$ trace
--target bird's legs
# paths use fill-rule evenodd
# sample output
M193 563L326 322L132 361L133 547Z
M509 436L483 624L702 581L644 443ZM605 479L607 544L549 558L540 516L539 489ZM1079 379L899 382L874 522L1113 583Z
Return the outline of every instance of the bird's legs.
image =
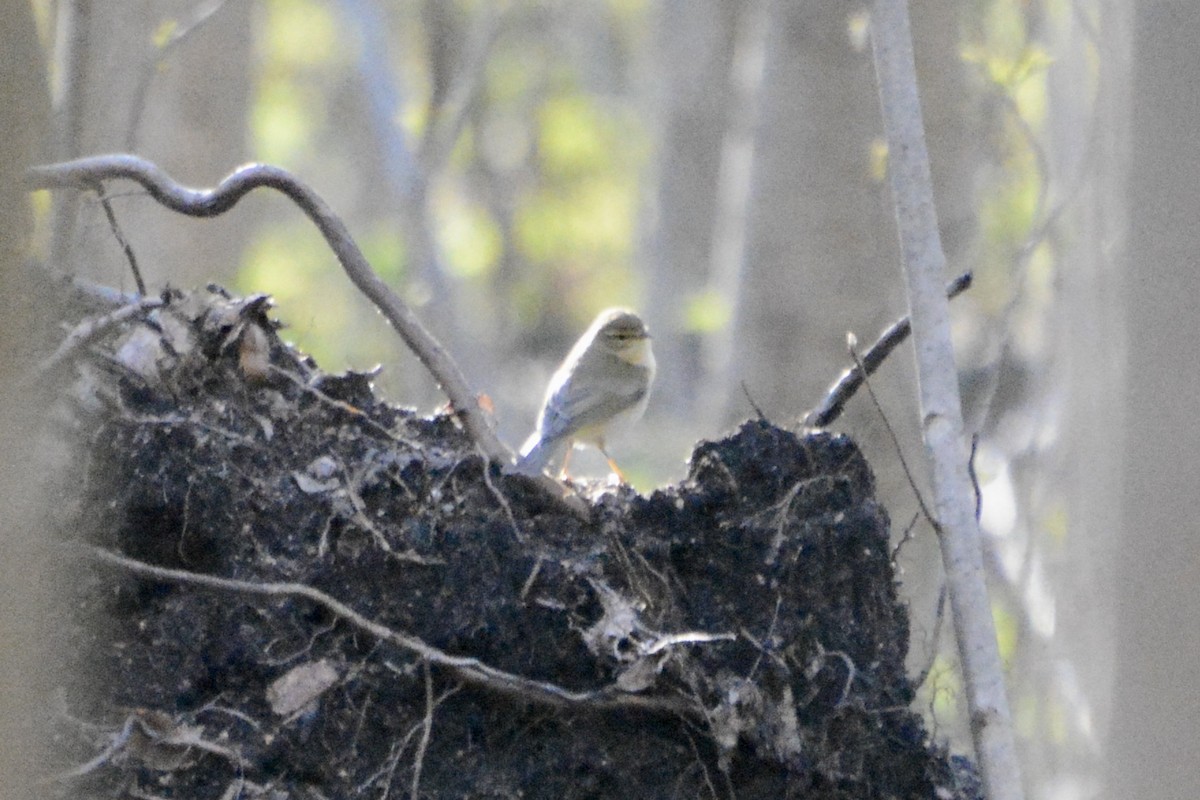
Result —
M604 443L601 441L598 445L599 450L605 457L610 468L614 474L616 474L619 480L623 484L628 484L629 482L612 457L607 452Z

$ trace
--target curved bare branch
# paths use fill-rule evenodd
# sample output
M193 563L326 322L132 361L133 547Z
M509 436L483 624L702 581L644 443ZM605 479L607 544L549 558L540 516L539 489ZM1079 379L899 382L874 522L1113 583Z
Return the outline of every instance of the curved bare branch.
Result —
M152 565L102 548L88 545L75 545L73 549L95 561L153 580L203 587L214 590L268 597L304 598L321 606L342 620L376 638L391 643L420 657L429 663L449 670L465 682L545 705L597 708L632 708L695 717L698 710L680 696L653 697L630 693L613 684L593 690L577 691L501 670L472 657L456 656L439 649L414 636L393 629L360 614L341 601L307 584L244 581Z
M396 293L375 273L342 221L315 191L283 168L265 164L250 164L238 168L212 189L194 189L180 185L154 163L132 155L120 154L90 157L62 163L34 167L28 171L26 181L29 188L46 189L71 188L95 189L105 180L127 179L140 184L157 202L183 215L212 218L231 209L249 192L260 187L277 190L295 203L316 226L353 283L379 310L431 374L450 401L472 438L489 458L507 464L513 461L512 451L499 440L457 364Z

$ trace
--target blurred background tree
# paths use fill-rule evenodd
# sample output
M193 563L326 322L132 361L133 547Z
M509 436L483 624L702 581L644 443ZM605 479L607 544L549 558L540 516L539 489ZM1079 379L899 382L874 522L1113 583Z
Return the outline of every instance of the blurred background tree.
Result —
M780 424L793 424L846 364L845 332L866 340L905 311L871 60L869 2L758 0L175 0L33 0L53 79L53 158L133 149L193 185L210 185L246 159L283 165L317 189L346 221L376 269L402 293L457 357L475 387L493 398L501 435L515 446L531 428L547 377L594 312L613 303L636 306L650 320L661 371L645 424L614 449L639 489L682 478L693 441L718 435L758 409ZM1031 798L1097 797L1117 689L1117 578L1124 440L1113 421L1123 419L1128 351L1121 284L1126 231L1132 10L1116 0L912 0L915 44L943 240L952 272L974 269L976 286L954 305L968 426L980 435L976 462L995 605ZM365 300L355 293L306 219L276 196L252 195L233 213L212 221L171 216L140 192L116 189L112 203L152 288L217 283L276 296L291 337L328 371L384 365L377 382L390 399L428 410L442 401L427 376ZM912 670L931 669L920 699L945 737L966 748L949 626L938 626L939 554L877 409L861 396L838 424L867 450L902 545L897 561L913 613ZM47 227L55 268L128 289L133 281L94 196L58 203ZM911 361L898 355L872 381L910 463L921 463ZM1170 0L1143 0L1147 18L1176 20ZM1155 36L1187 42L1182 25L1162 24ZM579 457L578 469L603 474L603 460Z

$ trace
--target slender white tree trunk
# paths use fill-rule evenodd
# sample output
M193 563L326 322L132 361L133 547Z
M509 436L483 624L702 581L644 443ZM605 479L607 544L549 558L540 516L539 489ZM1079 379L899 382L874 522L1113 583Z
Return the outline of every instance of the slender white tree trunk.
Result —
M1001 662L984 577L974 493L967 469L968 449L964 440L961 407L950 330L948 302L944 294L945 260L939 236L917 87L907 0L877 0L872 18L872 38L889 159L889 174L895 206L908 289L917 366L923 434L931 468L934 502L955 630L965 679L972 734L987 796L993 800L1019 800L1023 795Z

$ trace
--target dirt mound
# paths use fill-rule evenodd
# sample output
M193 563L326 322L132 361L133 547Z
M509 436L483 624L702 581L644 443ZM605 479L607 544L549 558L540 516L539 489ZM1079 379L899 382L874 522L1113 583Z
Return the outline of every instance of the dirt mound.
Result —
M88 465L74 525L71 645L74 673L56 729L65 757L52 788L65 796L339 798L401 796L436 798L967 798L980 796L969 765L932 745L919 717L907 708L914 692L904 671L908 616L896 597L886 512L874 501L872 471L849 438L826 433L794 434L761 421L748 422L727 438L697 446L687 480L643 498L628 488L575 487L589 499L582 513L558 501L530 479L485 462L451 413L425 418L375 399L368 374L328 375L277 339L264 298L238 299L216 292L174 296L150 317L113 330L103 352L81 363L73 413Z

